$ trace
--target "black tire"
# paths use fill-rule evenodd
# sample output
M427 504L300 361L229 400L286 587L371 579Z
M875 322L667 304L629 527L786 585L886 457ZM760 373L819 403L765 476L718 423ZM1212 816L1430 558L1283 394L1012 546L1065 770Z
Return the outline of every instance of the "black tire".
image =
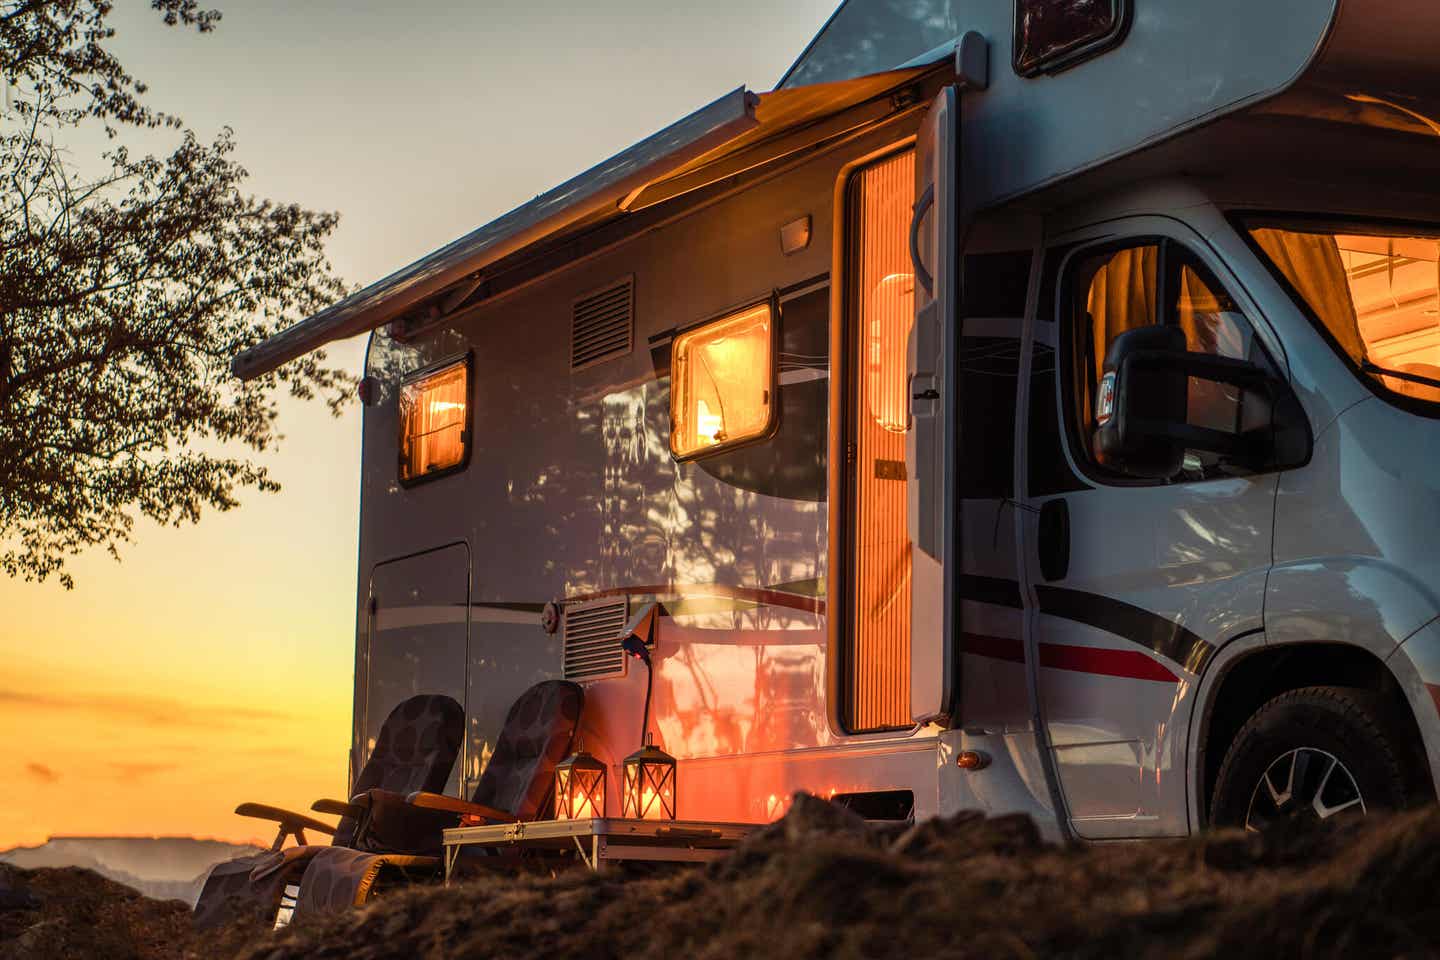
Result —
M1330 814L1347 816L1406 807L1407 779L1402 760L1407 755L1379 698L1367 691L1342 687L1316 686L1289 691L1269 701L1245 723L1228 749L1218 775L1211 805L1213 825L1262 829L1281 820L1291 823L1318 822Z

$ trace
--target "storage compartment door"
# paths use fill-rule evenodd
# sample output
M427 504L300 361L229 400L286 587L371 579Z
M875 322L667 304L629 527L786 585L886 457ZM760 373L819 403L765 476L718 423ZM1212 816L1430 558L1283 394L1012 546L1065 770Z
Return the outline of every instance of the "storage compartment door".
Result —
M363 715L362 765L373 749L382 723L396 705L417 694L442 694L454 698L461 706L465 706L469 603L470 559L466 544L456 544L374 566L371 579L367 677ZM464 758L458 758L444 792L457 796Z
M952 598L946 588L945 565L954 545L956 517L949 491L954 472L954 452L947 424L956 423L954 370L958 285L957 177L959 96L956 87L946 87L931 105L919 132L916 160L916 202L910 232L910 251L915 274L914 295L915 319L908 345L910 420L906 438L906 465L909 473L907 519L912 556L910 683L912 717L917 723L943 717L951 708L957 668L951 638Z

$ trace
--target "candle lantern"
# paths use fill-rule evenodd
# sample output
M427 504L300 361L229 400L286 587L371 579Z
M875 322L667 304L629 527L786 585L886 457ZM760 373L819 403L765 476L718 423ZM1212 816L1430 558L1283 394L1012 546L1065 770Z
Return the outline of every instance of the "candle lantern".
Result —
M604 764L582 749L556 766L554 790L557 820L599 818L605 816L605 789L606 769Z
M629 819L672 820L676 818L676 759L654 746L652 738L647 736L646 746L625 758L623 764L622 817Z

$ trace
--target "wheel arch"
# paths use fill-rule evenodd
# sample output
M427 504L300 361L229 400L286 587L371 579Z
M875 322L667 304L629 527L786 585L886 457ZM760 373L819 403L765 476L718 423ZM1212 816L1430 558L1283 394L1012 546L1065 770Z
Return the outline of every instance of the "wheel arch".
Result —
M1244 724L1264 703L1290 690L1313 686L1332 686L1365 689L1377 693L1390 710L1387 719L1404 744L1407 769L1412 775L1411 790L1434 793L1435 739L1422 734L1410 678L1397 676L1392 664L1360 645L1332 642L1267 643L1264 634L1259 632L1234 640L1219 651L1201 683L1190 744L1190 822L1192 833L1209 825L1211 799L1220 767L1228 748Z

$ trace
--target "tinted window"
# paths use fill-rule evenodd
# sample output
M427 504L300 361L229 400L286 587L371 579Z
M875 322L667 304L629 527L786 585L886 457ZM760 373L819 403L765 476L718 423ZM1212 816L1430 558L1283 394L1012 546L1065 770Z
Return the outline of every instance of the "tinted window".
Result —
M1014 69L1023 76L1059 68L1107 48L1119 39L1124 27L1127 0L1015 0Z

